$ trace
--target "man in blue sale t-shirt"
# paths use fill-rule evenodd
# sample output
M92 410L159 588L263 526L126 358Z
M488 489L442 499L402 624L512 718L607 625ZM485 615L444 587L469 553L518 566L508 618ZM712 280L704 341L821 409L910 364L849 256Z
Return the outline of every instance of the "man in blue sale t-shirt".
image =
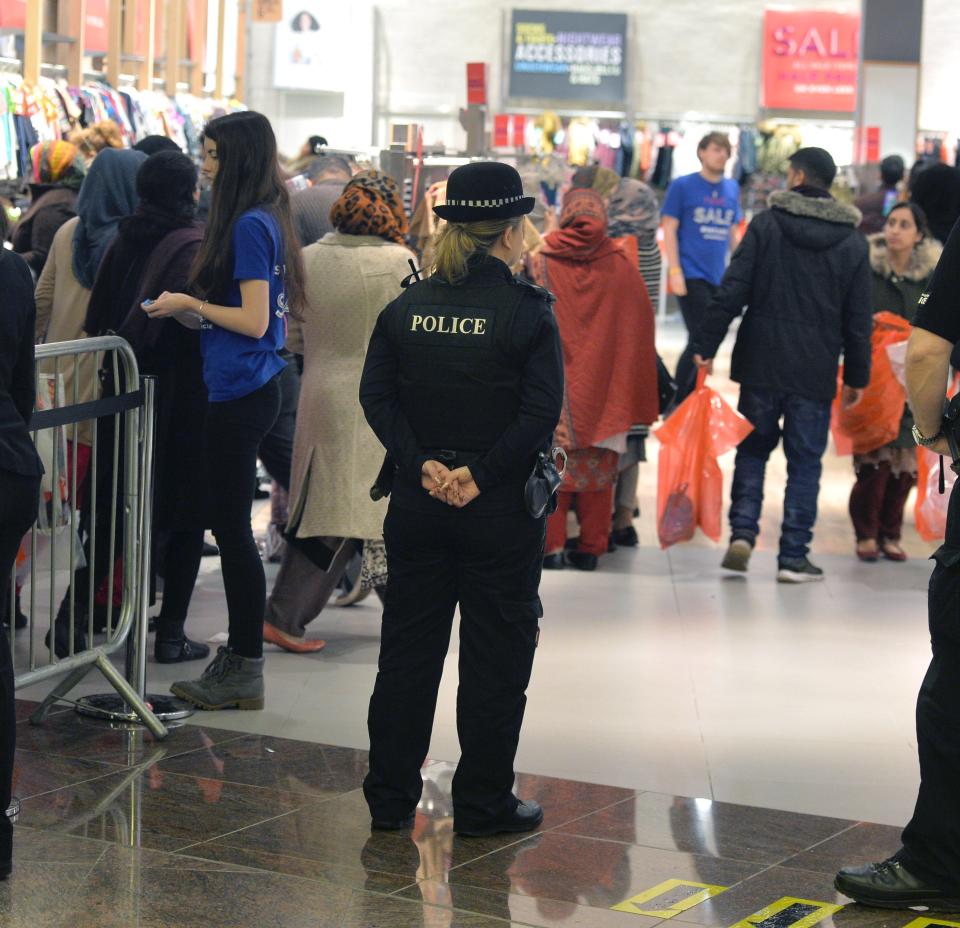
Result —
M723 175L732 152L728 135L714 131L703 138L697 148L702 167L700 172L675 179L670 185L662 210L662 223L672 291L678 296L684 321L688 331L688 343L677 365L678 403L692 391L695 381L695 369L691 347L692 338L721 282L730 252L740 243L739 223L742 217L739 184Z

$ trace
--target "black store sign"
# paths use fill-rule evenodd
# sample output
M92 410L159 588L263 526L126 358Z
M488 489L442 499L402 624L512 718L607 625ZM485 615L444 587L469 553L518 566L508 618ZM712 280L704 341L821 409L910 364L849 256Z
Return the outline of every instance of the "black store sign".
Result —
M554 100L622 103L626 94L626 65L627 15L621 14L584 13L514 10L512 14L511 33L512 62L509 85L509 97L524 97Z

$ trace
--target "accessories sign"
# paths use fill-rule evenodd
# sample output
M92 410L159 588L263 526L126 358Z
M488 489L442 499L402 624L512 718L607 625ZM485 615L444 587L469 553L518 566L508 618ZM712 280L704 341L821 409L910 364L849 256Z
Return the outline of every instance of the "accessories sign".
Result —
M511 22L511 41L512 59L509 84L509 96L541 99L621 103L625 97L627 54L627 15L621 14L583 13L513 10Z

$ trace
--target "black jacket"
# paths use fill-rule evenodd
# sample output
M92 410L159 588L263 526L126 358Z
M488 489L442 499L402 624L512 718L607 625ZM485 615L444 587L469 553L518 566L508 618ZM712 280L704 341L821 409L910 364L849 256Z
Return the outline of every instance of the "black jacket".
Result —
M468 277L455 287L432 277L411 287L381 313L369 344L360 389L360 400L368 422L397 467L393 501L409 508L442 508L420 488L421 466L439 450L470 451L472 460L456 461L451 467L467 463L482 494L472 509L494 511L523 508L523 486L539 451L547 449L561 412L563 393L563 358L557 325L547 291L515 279L502 261L489 257L473 262ZM448 331L453 319L470 324L457 333Z
M839 357L844 357L844 382L859 389L869 383L872 327L871 272L866 239L856 230L862 219L858 210L829 198L816 198L794 190L775 193L770 197L770 209L755 216L732 259L721 286L695 336L693 350L705 358L714 358L732 321L747 309L738 333L732 360L732 379L746 386L827 401L835 396Z
M43 469L28 430L35 402L34 359L34 340L35 308L32 276L25 261L12 252L0 247L0 292L3 296L0 306L0 469L25 476L35 476L42 473ZM1 578L0 587L5 585L6 578Z

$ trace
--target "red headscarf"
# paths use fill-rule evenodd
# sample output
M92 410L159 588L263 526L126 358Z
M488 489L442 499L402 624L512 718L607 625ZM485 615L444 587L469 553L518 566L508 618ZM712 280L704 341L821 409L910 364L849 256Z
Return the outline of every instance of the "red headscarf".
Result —
M654 423L658 415L658 399L653 309L637 264L635 242L630 250L606 235L606 212L601 197L594 191L574 188L564 199L560 229L546 236L539 260L539 281L556 295L555 312L563 346L566 378L564 421L573 449L584 449L628 431L633 425Z

